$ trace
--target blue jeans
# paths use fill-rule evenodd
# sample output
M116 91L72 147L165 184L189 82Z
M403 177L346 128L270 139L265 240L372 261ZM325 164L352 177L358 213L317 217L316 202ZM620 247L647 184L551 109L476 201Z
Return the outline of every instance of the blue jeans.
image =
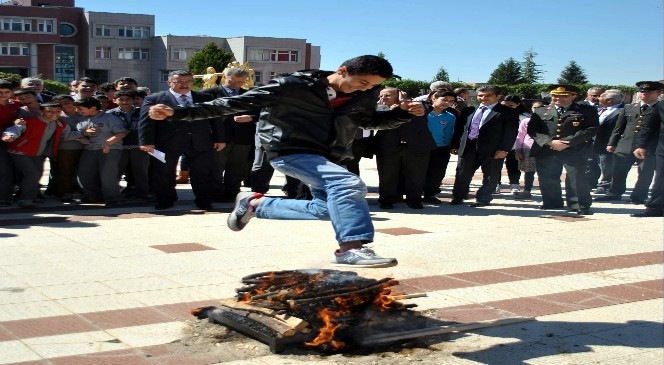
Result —
M322 156L310 154L293 154L273 158L270 163L276 170L300 180L310 188L313 197L312 201L277 198L266 198L259 206L256 211L256 218L299 220L330 219L336 234L336 240L341 243L359 240L365 243L373 241L374 229L365 197L367 193L367 187L360 178L343 167L333 163Z

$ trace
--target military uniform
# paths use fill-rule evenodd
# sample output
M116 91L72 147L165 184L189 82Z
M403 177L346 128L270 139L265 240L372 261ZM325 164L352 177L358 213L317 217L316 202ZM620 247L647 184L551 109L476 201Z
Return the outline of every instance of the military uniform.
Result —
M543 202L542 209L554 209L563 207L562 192L560 182L560 177L564 168L567 174L565 182L566 203L571 210L587 212L592 203L589 181L585 172L587 158L592 152L592 138L595 134L599 125L597 111L594 107L572 103L560 116L554 104L536 109L532 116L528 125L528 134L535 140L530 153L536 158L537 172L539 179ZM557 92L562 95L577 94L578 89L564 85L555 85L551 93ZM560 140L569 142L568 147L561 151L556 151L546 144L554 140Z
M621 195L625 192L627 176L633 164L638 162L638 178L630 197L631 201L636 204L642 204L646 199L648 195L648 191L654 175L655 165L654 152L657 145L647 147L648 155L644 160L637 159L633 154L636 147L636 139L641 129L643 122L647 115L651 114L657 103L642 110L641 102L625 105L618 119L609 139L608 146L615 146L613 164L613 178L607 195L602 199L599 198L595 200L619 200Z

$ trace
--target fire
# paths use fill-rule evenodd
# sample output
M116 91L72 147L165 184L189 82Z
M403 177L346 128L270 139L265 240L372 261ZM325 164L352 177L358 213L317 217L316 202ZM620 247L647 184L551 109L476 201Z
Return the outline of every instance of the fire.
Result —
M379 307L379 309L383 311L385 310L389 310L394 302L394 298L390 296L392 290L385 288L375 299L373 302L375 304Z
M344 342L333 340L335 332L341 325L333 321L342 314L342 311L334 311L328 308L323 308L318 313L318 317L323 320L324 324L316 338L310 342L306 342L305 345L313 347L328 344L335 349L339 349L346 345Z

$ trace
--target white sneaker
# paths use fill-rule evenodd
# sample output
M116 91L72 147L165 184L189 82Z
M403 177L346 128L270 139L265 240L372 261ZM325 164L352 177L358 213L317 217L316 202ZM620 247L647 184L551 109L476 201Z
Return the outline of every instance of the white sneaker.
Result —
M512 193L522 192L521 191L519 184L511 184L510 187Z
M388 267L397 265L398 263L396 258L384 258L376 254L372 249L365 247L351 249L342 253L338 252L335 252L332 262L335 266L348 266L362 268L371 268Z

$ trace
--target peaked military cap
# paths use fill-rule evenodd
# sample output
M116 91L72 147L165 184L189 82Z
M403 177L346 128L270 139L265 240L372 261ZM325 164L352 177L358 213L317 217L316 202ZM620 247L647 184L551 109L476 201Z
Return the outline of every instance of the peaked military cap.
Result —
M572 85L558 84L556 84L549 87L549 94L553 95L557 95L564 96L575 94L573 95L579 94L580 90L576 87Z
M664 84L661 83L656 81L640 81L636 83L636 85L638 87L638 91L654 91L664 89Z

